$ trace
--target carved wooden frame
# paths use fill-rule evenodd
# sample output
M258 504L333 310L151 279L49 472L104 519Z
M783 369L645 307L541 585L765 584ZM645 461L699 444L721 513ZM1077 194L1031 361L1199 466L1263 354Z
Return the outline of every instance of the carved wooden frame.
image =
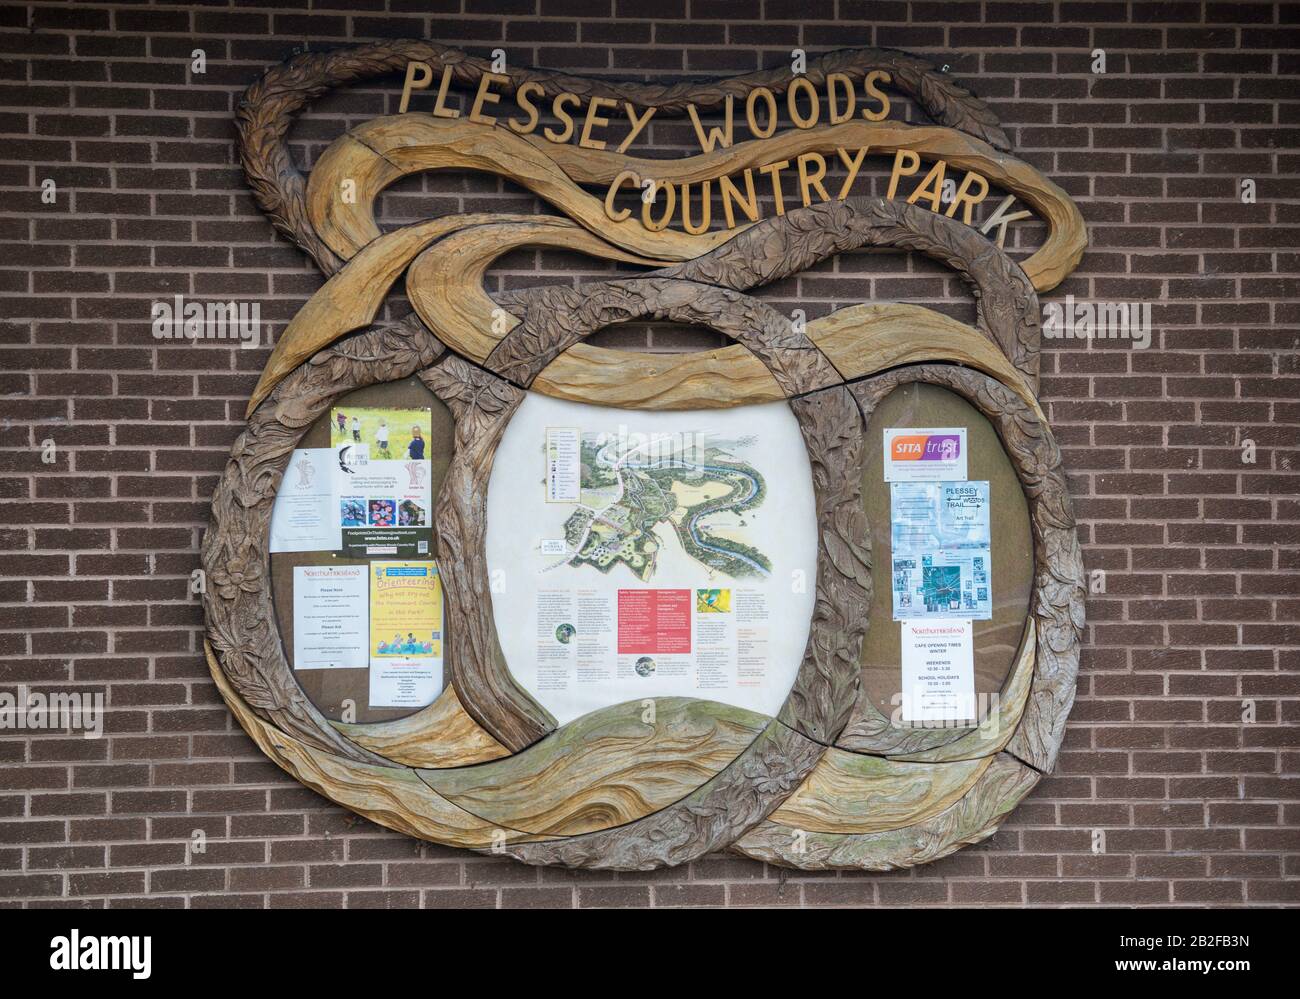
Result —
M487 296L480 281L489 261L516 245L567 245L614 259L655 263L568 220L475 216L430 221L348 246L311 207L311 187L290 165L284 139L291 114L328 86L393 69L409 58L447 58L461 83L479 79L482 62L426 42L395 42L293 59L251 88L240 108L242 156L260 206L333 277L291 324L268 365L216 493L204 548L210 667L227 704L266 753L303 783L383 824L438 842L509 854L525 862L640 870L685 862L722 848L790 866L884 868L926 862L988 835L1055 760L1074 690L1083 613L1082 565L1058 450L1036 399L1039 336L1036 283L1002 251L962 223L901 203L876 199L828 202L757 223L724 241L678 249L680 262L634 278ZM709 702L668 698L650 728L621 704L560 727L512 678L496 638L484 552L487 484L497 444L527 390L591 401L584 378L609 376L608 353L634 374L649 371L654 393L608 403L662 409L788 400L813 465L818 541L816 596L805 655L786 703L774 719ZM311 424L347 390L416 374L453 412L456 444L434 517L449 620L449 687L437 702L408 719L371 725L331 724L304 697L283 654L271 612L266 538L273 497L293 449ZM858 662L871 595L869 542L860 491L863 429L878 400L911 380L941 385L968 399L995 424L1031 505L1036 583L1025 637L995 730L899 731L860 697ZM862 245L916 249L950 265L972 287L978 306L975 328L916 307L856 306L800 328L744 292ZM911 56L865 51L824 56L809 74L893 66L900 86L946 123L1005 146L1005 137L982 104ZM667 361L585 347L582 339L604 326L638 317L708 325L737 343L706 358ZM562 90L582 87L679 112L758 85L787 86L783 72L672 88L561 78L521 69L510 77ZM870 814L862 787L923 789L923 806L904 816ZM415 313L395 323L372 324L384 293L407 268ZM730 376L734 389L702 403L699 385ZM488 309L510 317L504 334L485 321ZM685 776L650 782L661 766ZM556 161L577 171L569 148Z

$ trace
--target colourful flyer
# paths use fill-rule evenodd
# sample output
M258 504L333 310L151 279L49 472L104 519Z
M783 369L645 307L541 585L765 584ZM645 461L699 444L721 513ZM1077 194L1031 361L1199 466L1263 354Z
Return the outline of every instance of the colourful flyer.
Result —
M884 433L884 478L885 482L948 481L959 481L967 479L967 430L963 427L950 428L885 428Z
M411 562L373 562L370 566L370 706L375 707L422 707L432 702L442 690L443 654L443 605L441 581L436 563L432 561Z
M431 553L432 521L431 469L428 450L432 426L431 412L426 409L387 409L340 407L331 411L331 439L335 458L333 472L338 522L343 550L353 557L370 556L420 557Z

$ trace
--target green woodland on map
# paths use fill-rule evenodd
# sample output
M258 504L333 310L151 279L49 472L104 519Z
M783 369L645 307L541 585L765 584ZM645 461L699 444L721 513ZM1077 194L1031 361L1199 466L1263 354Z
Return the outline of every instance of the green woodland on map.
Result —
M766 480L750 463L735 455L755 445L756 437L746 436L734 441L712 440L705 434L628 435L624 433L583 432L580 445L580 503L564 524L566 549L573 554L567 564L593 566L604 574L623 564L643 583L650 582L658 568L661 542L655 531L660 524L669 526L688 556L712 572L734 578L763 577L771 572L770 558L753 544L750 529L753 513L766 499Z

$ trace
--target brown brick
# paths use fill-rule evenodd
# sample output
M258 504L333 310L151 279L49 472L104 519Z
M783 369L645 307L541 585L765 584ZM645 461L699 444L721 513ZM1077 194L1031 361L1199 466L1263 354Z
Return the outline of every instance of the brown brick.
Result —
M0 11L1 182L14 210L0 221L0 508L0 682L95 685L113 705L103 741L45 735L0 741L0 902L13 905L333 907L1297 905L1296 695L1300 656L1300 367L1294 348L1300 301L1300 120L1291 10L1271 3L865 3L855 0L740 4L732 0L673 1L648 15L605 0L502 0L466 18L461 4L392 0L335 0L307 13L246 2L120 9L75 2ZM649 876L543 870L413 841L349 816L273 767L233 722L206 675L200 605L186 594L211 496L267 352L154 342L149 331L150 301L173 294L251 297L278 332L324 280L259 214L236 165L231 109L262 68L300 45L319 50L360 38L427 37L481 54L504 44L512 64L661 79L743 72L780 64L794 47L889 46L920 49L997 108L1018 157L1034 163L1076 199L1089 225L1089 247L1077 272L1040 299L1153 301L1153 346L1045 341L1041 398L1065 457L1086 567L1107 570L1107 591L1089 599L1081 680L1058 768L987 842L913 873L790 876L730 854ZM909 253L853 253L758 293L777 308L819 318L844 305L893 299L920 302L970 323L975 315L964 287L942 266ZM482 178L433 173L383 196L385 222L479 211L537 212L536 199ZM294 135L307 163L351 121L394 110L393 88L371 85L326 98L299 119ZM512 252L490 274L491 289L600 279L619 270L564 249ZM644 322L601 333L602 345L662 351L722 346L722 337L690 327ZM644 148L681 156L696 147L687 121L659 116ZM185 63L197 43L210 55L207 76L190 80ZM60 443L60 462L42 466L34 446L48 436ZM1018 254L1042 241L1042 225L1011 233ZM42 206L32 184L54 178L60 201ZM1108 49L1110 73L1091 73L1091 48ZM206 854L187 856L194 829L209 835ZM1241 203L1239 182L1257 180L1257 204ZM1092 854L1092 830L1106 829L1106 852ZM1256 464L1241 462L1243 439L1256 441Z

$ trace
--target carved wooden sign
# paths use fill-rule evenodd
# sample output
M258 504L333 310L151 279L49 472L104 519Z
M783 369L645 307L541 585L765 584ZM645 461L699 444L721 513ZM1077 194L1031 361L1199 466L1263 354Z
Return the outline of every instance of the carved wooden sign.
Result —
M307 786L376 822L434 842L511 855L528 863L639 870L683 863L721 848L791 867L888 869L927 862L988 836L1054 762L1075 688L1084 599L1082 564L1059 451L1038 401L1039 294L1076 266L1087 240L1079 212L1063 191L1006 151L1009 142L988 107L919 58L880 49L835 52L793 70L670 85L616 82L502 67L426 41L396 41L297 56L250 87L238 111L243 166L262 211L330 277L279 337L215 495L203 549L209 663L222 696L265 754ZM531 580L510 507L541 475L510 478L553 414L633 426L753 425L753 432L796 442L782 456L797 497L716 446L632 461L639 448L580 431L554 445L573 466L607 463L606 496L650 495L689 555L737 577L774 575L780 558L681 511L716 511L722 493L743 525L788 507L789 562L809 567L806 593L772 614L762 640L790 653L757 695L738 682L714 700L703 667L674 686L663 663L642 696L634 680L602 689L623 695L583 711L553 692L571 681L532 657L540 589L500 589L497 575ZM398 383L427 388L450 428L434 454L433 552L445 600L445 688L433 703L393 720L346 720L305 689L292 664L267 533L290 459L347 401ZM888 631L889 565L880 566L867 511L882 490L879 419L902 393L922 391L947 399L987 434L987 460L1006 470L1011 543L1025 552L1023 603L1006 619L994 709L962 726L920 727L887 714L871 684L874 642ZM867 246L911 249L953 269L976 298L974 326L918 306L862 302L808 322L793 321L751 293L838 255ZM505 177L547 201L560 215L460 214L380 232L375 197L402 176L435 169L477 170ZM285 137L294 114L330 88L388 73L402 79L400 113L359 124L331 143L306 179L292 165ZM637 534L613 503L597 517L571 515L541 547L648 580L660 552L648 520ZM483 275L500 256L520 247L560 248L645 269L631 277L488 294ZM704 353L650 354L597 348L582 341L605 326L639 318L696 324L724 333L734 345ZM655 124L674 117L688 125L702 152L672 160L634 155ZM1007 224L1031 211L1047 225L1043 245L1019 264L1002 250ZM397 322L375 322L381 305L402 277L413 312ZM732 589L683 591L700 613L731 609ZM916 126L888 118L901 95L934 122ZM567 620L543 629L564 645L589 626ZM632 616L674 615L677 603L633 606ZM887 196L864 196L876 165ZM649 656L635 660L636 676L655 674Z

